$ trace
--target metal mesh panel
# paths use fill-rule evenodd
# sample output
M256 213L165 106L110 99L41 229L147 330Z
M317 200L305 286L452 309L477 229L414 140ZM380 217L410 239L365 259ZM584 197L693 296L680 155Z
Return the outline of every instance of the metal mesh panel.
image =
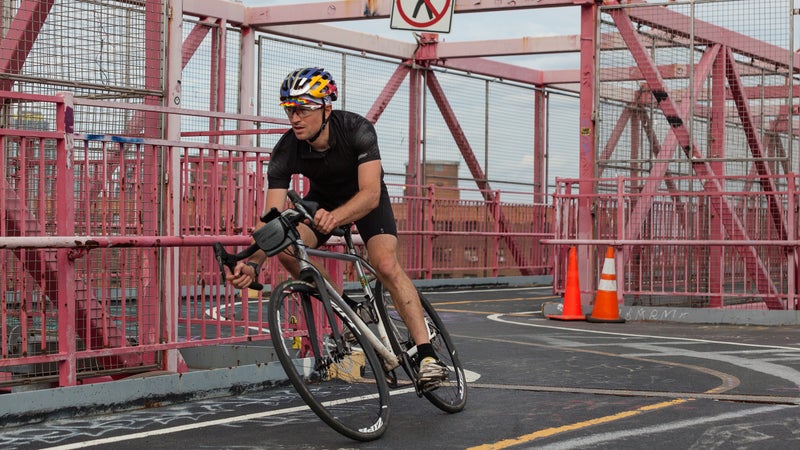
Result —
M0 88L21 92L52 95L60 91L71 91L78 97L118 99L134 103L142 102L146 96L159 97L162 91L162 33L163 19L161 6L152 2L57 0L50 5L46 2L3 2L0 11L0 35L17 38L24 35L23 30L39 30L34 42L19 39L12 60L4 61L0 73ZM123 130L130 117L121 111L98 111L92 108L81 108L75 112L75 130L93 133L117 133ZM44 111L36 111L50 124L54 119ZM146 131L151 136L158 136L158 127ZM32 6L35 10L19 10Z
M692 175L696 169L686 155L694 152L694 162L703 157L716 174L746 175L754 169L754 164L764 162L772 173L787 173L796 159L788 136L787 105L791 104L789 66L792 54L790 8L789 0L770 1L743 0L739 1L704 1L638 5L621 8L602 7L601 47L598 57L601 120L598 125L598 170L601 176L646 176L657 162L669 163L667 174ZM691 148L675 148L676 142L669 135L676 128L685 127L691 138ZM663 96L668 96L677 106L683 123L679 124L663 110ZM643 51L637 50L619 20L630 20ZM750 53L753 38L772 44ZM660 79L646 73L648 60L657 69ZM756 147L751 135L756 135L761 147Z
M548 192L552 193L556 177L577 177L579 173L578 159L575 154L579 148L579 98L572 96L555 93L551 93L548 100L547 133L547 156Z
M346 86L345 79L342 69L343 63L341 54L329 50L300 44L263 38L259 39L258 95L256 107L256 113L261 116L285 119L285 114L280 107L279 92L280 84L289 73L301 67L317 66L325 68L332 73L340 91L340 97L335 108L346 109ZM267 134L258 136L257 146L271 149L277 142L281 134Z
M435 72L434 74L447 97L447 101L459 123L473 153L480 170L488 178L492 177L487 173L486 140L486 81L452 73ZM460 151L433 98L429 92L426 101L424 132L424 156L426 161L446 161L453 162L464 161ZM466 180L457 184L462 187L472 188L476 185L471 180L475 178L466 164L460 164L458 178ZM475 200L474 196L468 200Z
M533 90L529 87L518 86L498 80L487 80L461 74L436 71L434 74L447 96L448 101L464 132L480 167L494 188L508 187L517 192L524 192L527 186L532 186L533 134ZM262 37L258 42L260 48L259 89L257 113L262 116L284 118L278 104L278 87L286 75L299 67L312 66L324 67L334 75L341 95L334 107L366 115L397 67L397 62L346 53L337 50ZM408 158L408 83L404 82L387 105L376 124L387 183L400 186L405 182ZM426 162L461 162L457 179L452 185L474 189L473 177L462 156L430 93L423 100L423 157ZM276 143L280 134L260 135L258 146L270 148ZM514 121L508 121L508 111L519 108L531 110L530 116L515 117ZM525 195L519 200L530 202L530 195ZM391 194L399 195L403 193L393 188ZM508 171L514 169L515 176L509 177ZM511 184L506 182L510 178L518 182ZM487 145L496 151L486 151Z
M232 113L239 113L239 75L241 47L241 30L230 28L221 30L218 24L187 20L183 26L184 40L187 44L197 48L185 64L182 71L181 96L180 107L205 111L216 111ZM238 129L238 122L234 120L213 118L181 116L181 129L186 132L233 130ZM186 141L211 142L232 145L237 144L237 137L233 135L218 136L207 132L208 136L187 136ZM223 76L225 84L220 88ZM225 48L221 49L223 39ZM224 59L219 56L224 54Z
M600 192L588 195L594 207L599 239L616 240L630 238L624 231L635 213L637 204L648 203L649 211L638 236L643 242L621 246L619 255L626 263L620 277L627 305L756 308L784 309L791 291L788 272L792 269L782 248L768 243L781 239L776 222L774 201L781 206L781 220L792 222L788 205L795 201L791 192L768 192L750 189L732 190L721 193L709 192L694 178L670 178L663 179L671 191L643 192L637 179L604 180ZM556 235L578 236L576 180L565 180L555 201L562 216ZM757 176L731 177L727 180L717 180L723 184L745 186L766 181ZM558 279L556 283L561 290L564 279Z
M484 168L492 180L491 185L494 189L513 191L519 190L518 184L532 185L534 172L534 136L535 124L534 93L533 89L493 82L487 83L488 119L485 134L489 146L484 154L486 161ZM502 157L511 154L518 155L518 158ZM531 197L519 200L529 202ZM515 201L512 199L504 196L504 200Z

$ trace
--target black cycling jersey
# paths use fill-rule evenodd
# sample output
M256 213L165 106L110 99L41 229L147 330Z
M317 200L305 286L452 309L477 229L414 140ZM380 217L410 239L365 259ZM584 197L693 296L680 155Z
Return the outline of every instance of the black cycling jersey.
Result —
M318 202L323 209L332 210L350 200L358 191L358 166L363 163L381 159L375 130L372 124L364 117L348 111L332 110L327 126L329 131L328 150L320 152L312 149L308 142L298 140L292 130L287 131L273 148L268 167L268 188L289 189L293 174L302 174L310 181L310 188L306 198ZM396 225L391 209L387 189L383 181L383 171L381 171L381 199L379 207L355 223L365 242L375 234L387 233L396 235ZM317 236L324 242L325 236Z

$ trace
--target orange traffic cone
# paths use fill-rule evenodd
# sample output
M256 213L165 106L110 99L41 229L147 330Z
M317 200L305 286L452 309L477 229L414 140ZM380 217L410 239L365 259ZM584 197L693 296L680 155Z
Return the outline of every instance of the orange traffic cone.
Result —
M562 314L558 315L547 315L547 319L566 320L587 320L581 308L579 278L576 248L574 246L570 248L569 254L567 275Z
M586 320L590 322L621 323L626 321L619 316L615 270L614 251L613 247L608 247L606 254L594 303L594 307L591 313L586 316Z

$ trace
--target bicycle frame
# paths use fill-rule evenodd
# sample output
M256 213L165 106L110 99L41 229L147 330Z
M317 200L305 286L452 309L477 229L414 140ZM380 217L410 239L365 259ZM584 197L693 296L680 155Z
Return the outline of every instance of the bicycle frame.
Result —
M299 277L281 282L270 295L269 322L275 352L290 380L309 407L324 421L338 432L353 439L365 441L379 438L386 428L389 416L389 389L402 386L395 369L401 366L409 377L418 396L424 396L441 410L451 413L462 411L466 401L466 387L464 373L453 344L442 320L425 297L418 291L430 341L441 360L437 362L440 377L423 379L418 372L418 349L406 326L396 314L394 300L381 284L373 267L356 252L349 230L335 229L336 236L344 235L346 252L336 252L307 248L296 226L303 222L312 225L317 203L304 201L292 190L287 194L294 206L281 212L272 207L260 220L265 224L253 232L253 244L239 253L229 255L221 244L215 242L214 249L223 280L230 277L239 261L261 250L268 256L274 256L290 248L291 256L297 260ZM364 296L356 306L351 298L338 290L310 260L311 256L345 261L353 265ZM351 401L328 401L338 393L354 393L359 406L354 408ZM259 290L264 287L252 278L248 288ZM308 364L313 357L313 368Z
M371 272L375 272L363 258L355 254L352 238L347 233L345 237L347 253L336 252L307 248L301 239L297 239L293 245L294 255L300 265L300 278L314 283L318 286L325 286L319 292L326 310L330 307L337 308L348 316L365 336L383 362L385 370L390 371L401 365L397 355L392 351L385 325L379 315L377 327L379 335L375 334L360 317L347 303L330 282L322 276L318 269L312 265L307 257L312 256L342 260L354 265L362 289L371 302L375 302L375 295L370 287L364 271L364 265L368 266ZM329 320L333 318L329 316Z

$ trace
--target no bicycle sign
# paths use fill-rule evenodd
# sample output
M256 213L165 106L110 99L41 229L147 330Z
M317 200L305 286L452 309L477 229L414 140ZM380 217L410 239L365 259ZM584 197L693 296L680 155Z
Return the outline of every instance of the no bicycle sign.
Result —
M390 28L417 31L426 31L442 33L449 33L451 25L454 4L456 0L394 0L393 5L390 23Z

